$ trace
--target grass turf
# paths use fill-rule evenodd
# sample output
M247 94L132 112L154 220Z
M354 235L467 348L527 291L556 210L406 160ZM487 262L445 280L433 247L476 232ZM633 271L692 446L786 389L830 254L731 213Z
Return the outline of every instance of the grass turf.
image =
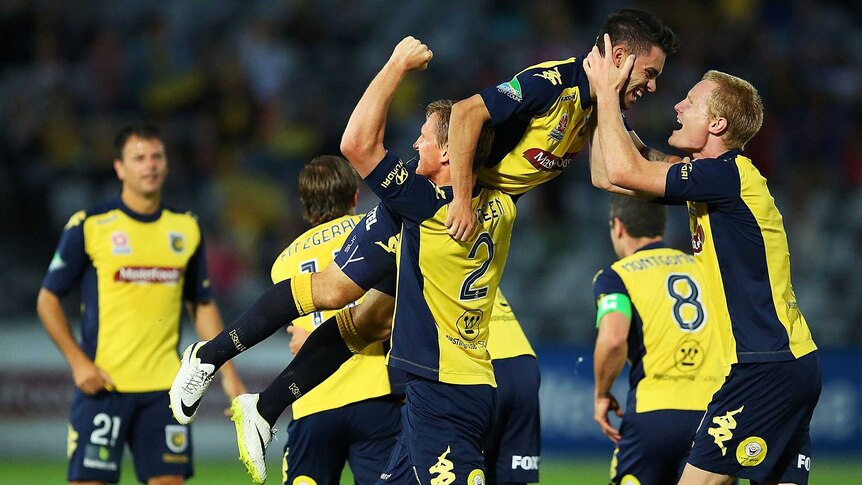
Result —
M541 473L541 485L593 485L607 483L608 464L607 460L547 458L542 460ZM65 483L65 463L54 460L14 459L0 459L0 482L4 485L42 484ZM824 485L862 483L862 460L856 459L821 459L814 464L809 485ZM251 484L250 478L239 461L199 461L196 466L196 476L187 483L204 485ZM132 463L127 461L124 465L120 485L130 485L137 483ZM267 483L276 484L281 483L281 469L271 464L268 471L269 475ZM352 477L347 469L342 477L341 484L353 484Z

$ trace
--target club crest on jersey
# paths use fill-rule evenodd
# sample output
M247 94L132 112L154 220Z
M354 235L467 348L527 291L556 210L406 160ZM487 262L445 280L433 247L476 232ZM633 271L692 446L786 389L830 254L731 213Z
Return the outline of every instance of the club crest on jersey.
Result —
M574 153L567 153L561 157L557 156L552 153L536 148L532 148L525 151L522 156L533 165L536 169L547 172L556 171L563 171L570 165L575 155Z
M171 232L173 233L169 233L169 244L172 251L178 254L182 254L185 248L184 239L183 235L179 233L175 233Z
M165 428L165 434L166 444L170 451L174 453L182 453L188 448L187 430L185 426L177 425L167 425Z
M702 251L703 246L705 238L704 232L702 226L698 224L695 230L692 234L691 238L692 246L693 253L698 254Z
M466 310L459 318L456 324L459 333L462 338L467 341L473 341L480 335L480 326L483 319L484 313L482 310Z
M689 372L697 369L703 364L705 357L705 352L696 340L685 339L679 344L674 355L676 369L683 372Z
M112 250L113 254L129 254L132 252L130 247L130 243L128 235L122 231L114 231L110 237L112 246Z
M562 141L569 124L569 114L566 112L564 112L556 126L556 128L552 130L548 136L549 138L558 141L556 142Z

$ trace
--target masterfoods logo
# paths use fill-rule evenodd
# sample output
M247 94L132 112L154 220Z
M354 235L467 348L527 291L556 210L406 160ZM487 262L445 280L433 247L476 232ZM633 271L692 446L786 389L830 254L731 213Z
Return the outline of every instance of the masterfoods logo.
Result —
M561 157L540 149L534 148L526 150L522 155L526 159L536 168L543 171L561 171L567 168L571 163L575 155L574 153L566 153Z
M114 275L114 281L129 282L162 283L178 283L183 271L179 268L157 267L120 267Z

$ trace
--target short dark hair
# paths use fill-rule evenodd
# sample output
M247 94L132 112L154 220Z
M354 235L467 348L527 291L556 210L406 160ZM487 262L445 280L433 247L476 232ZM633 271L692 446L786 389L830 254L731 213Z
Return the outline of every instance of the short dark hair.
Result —
M613 45L622 44L626 46L629 54L640 55L647 54L654 45L658 47L667 55L675 54L679 47L679 40L676 34L666 25L654 15L643 10L635 9L621 9L610 14L606 20L596 40L596 45L604 56L604 42L603 37L605 33L609 34Z
M617 218L621 220L630 236L635 238L646 237L656 237L663 236L666 224L666 209L664 205L658 204L620 195L612 195L610 217L611 222Z
M136 136L142 139L149 140L155 139L161 141L161 131L155 125L149 124L136 124L125 127L115 136L114 143L114 158L120 160L123 158L123 150L127 142L132 136Z
M441 99L429 103L426 107L426 119L436 113L439 117L439 123L435 130L436 141L439 147L445 146L448 142L449 123L454 102L448 99ZM482 127L477 143L473 164L474 169L479 166L485 163L490 153L493 144L494 136L494 130L490 123L485 123Z
M359 176L353 167L343 157L330 155L322 155L314 158L304 167L299 176L299 188L300 198L304 208L304 218L313 225L318 225L348 214L353 210L359 182Z

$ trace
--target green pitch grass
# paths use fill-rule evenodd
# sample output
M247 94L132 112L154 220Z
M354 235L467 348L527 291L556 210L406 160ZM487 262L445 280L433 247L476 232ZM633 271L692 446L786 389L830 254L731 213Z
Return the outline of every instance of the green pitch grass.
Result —
M607 483L608 463L603 460L590 459L578 460L569 460L557 458L548 458L542 460L541 485L594 485ZM65 462L28 459L14 460L8 459L0 459L0 483L5 485L44 484L56 484L65 483ZM828 485L858 483L862 473L862 460L857 459L844 460L824 459L817 462L811 474L810 485ZM199 462L196 467L196 476L187 483L202 485L221 485L250 484L251 480L239 462L223 462ZM137 483L131 462L124 463L121 485L132 485ZM281 468L270 466L268 483L277 484L281 482ZM340 481L342 485L354 484L348 469Z

